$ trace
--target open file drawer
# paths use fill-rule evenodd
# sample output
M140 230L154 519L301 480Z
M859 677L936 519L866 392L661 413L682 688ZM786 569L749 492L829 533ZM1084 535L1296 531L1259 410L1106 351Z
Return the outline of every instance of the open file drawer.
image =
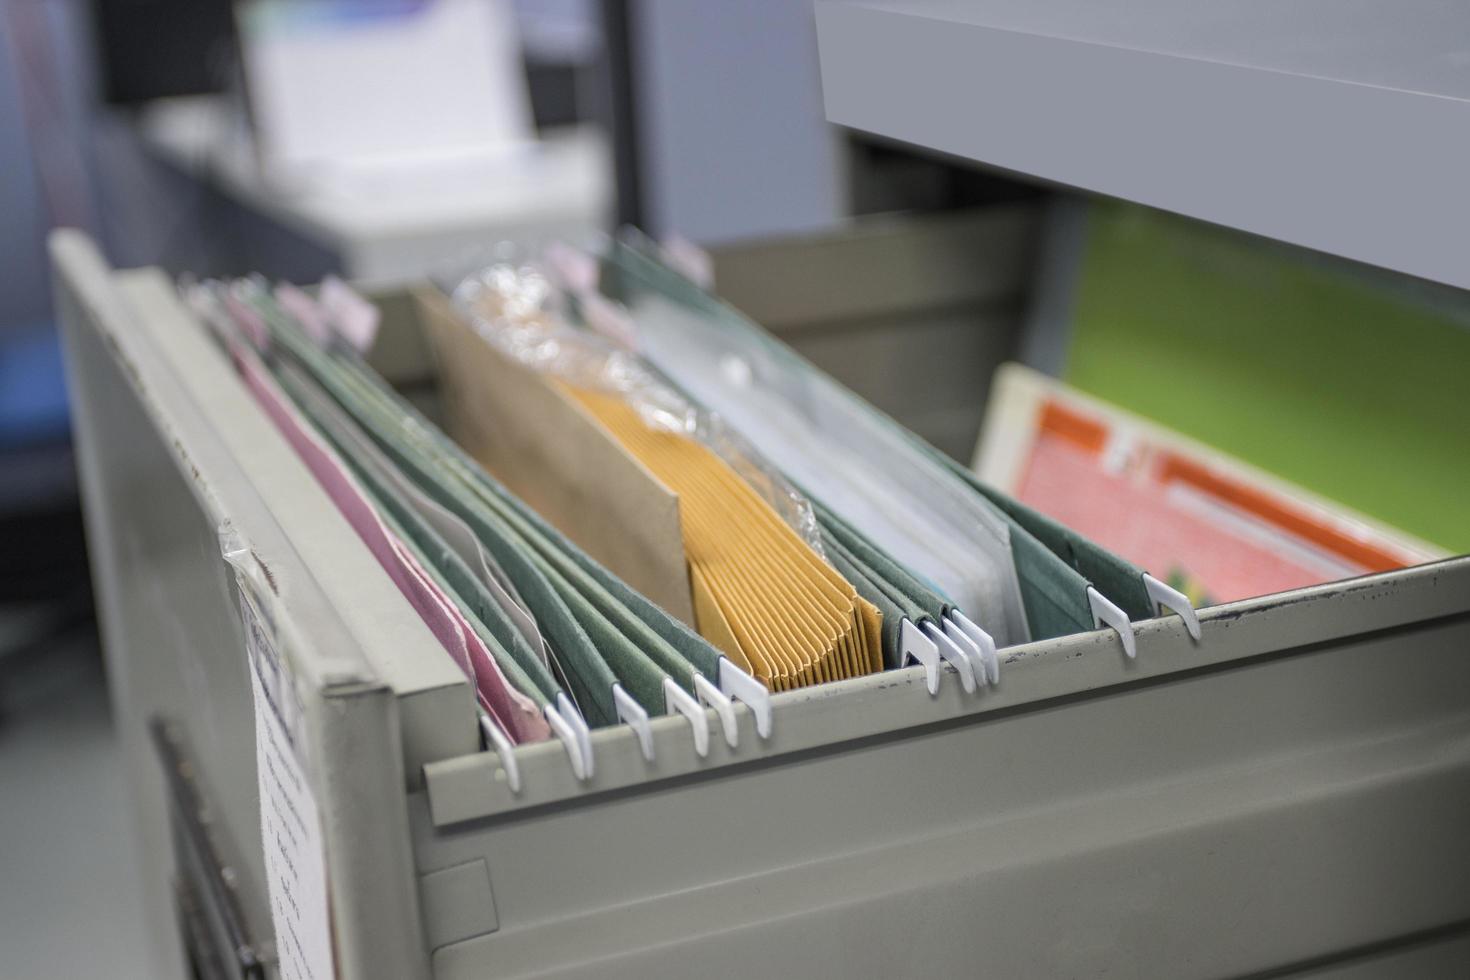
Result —
M479 751L469 686L251 401L158 272L112 273L83 238L63 235L55 242L90 531L115 701L140 811L162 977L180 970L170 917L172 865L163 783L146 726L156 716L171 723L211 819L207 825L250 944L273 961L256 771L253 698L235 579L221 555L220 528L254 554L258 597L300 694L310 787L320 813L336 960L342 976L464 978L542 976L1230 975L1381 967L1460 976L1470 942L1470 560L1464 559L1207 609L1197 644L1174 616L1137 625L1138 657L1128 661L1114 633L1099 632L1005 650L1000 686L966 695L952 677L931 697L918 667L775 697L771 737L762 740L742 707L738 748L717 739L701 760L681 719L654 722L655 762L646 763L628 729L594 731L595 775L577 782L558 741L516 750L521 790L512 792L497 755Z

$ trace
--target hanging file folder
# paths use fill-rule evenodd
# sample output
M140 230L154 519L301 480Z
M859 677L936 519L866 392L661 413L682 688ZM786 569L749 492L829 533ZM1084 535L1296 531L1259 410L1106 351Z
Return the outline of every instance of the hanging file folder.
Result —
M747 405L777 403L784 419L821 419L824 431L856 430L855 444L896 472L925 474L928 480L896 484L909 498L941 509L958 502L968 514L979 501L1006 527L1012 568L1023 597L1025 634L1039 639L1089 629L1105 621L1116 629L1128 653L1133 652L1129 614L1095 585L1118 592L1135 615L1153 615L1141 573L1086 542L995 493L975 485L972 476L826 376L710 294L656 260L648 243L610 242L603 260L602 289L627 306L641 349L698 399L713 398L716 407L748 418ZM881 550L934 586L940 584L930 552L913 559L902 534L873 535L877 526L854 521ZM979 621L1005 644L1016 639L990 626L995 612ZM770 421L755 417L752 424L779 431ZM805 487L820 502L822 491Z

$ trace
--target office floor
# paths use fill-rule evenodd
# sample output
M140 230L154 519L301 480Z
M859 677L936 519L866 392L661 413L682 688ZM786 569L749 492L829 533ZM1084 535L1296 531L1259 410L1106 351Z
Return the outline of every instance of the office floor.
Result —
M137 893L129 805L119 749L113 738L104 679L94 637L84 629L0 670L0 869L0 975L31 980L69 980L80 977L143 978L148 976L143 919L133 896ZM24 624L14 616L0 615L0 651Z

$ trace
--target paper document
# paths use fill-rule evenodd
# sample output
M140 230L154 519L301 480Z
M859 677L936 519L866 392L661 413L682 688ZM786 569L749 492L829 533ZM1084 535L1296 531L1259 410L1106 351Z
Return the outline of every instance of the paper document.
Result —
M578 405L542 376L510 359L474 331L442 293L424 288L416 293L421 321L437 358L451 436L508 488L593 557L680 621L693 627L695 618L683 549L678 498Z
M856 528L956 606L969 612L1004 646L1029 639L1029 630L1009 539L1010 526L994 508L939 464L914 448L891 421L765 335L724 310L720 318L649 290L629 298L628 307L637 329L640 349L650 361L742 435L804 492Z
M820 558L732 468L703 445L681 434L653 429L621 398L580 389L567 389L664 483L678 492L682 504L683 538L694 588L700 634L774 692L865 674L882 669L881 641L878 611L859 597L852 585Z
M1005 365L997 374L975 465L980 478L1155 573L1187 594L1196 605L1219 603L1422 563L1443 556L1436 550L1147 421L1083 395L1057 381L1018 365Z

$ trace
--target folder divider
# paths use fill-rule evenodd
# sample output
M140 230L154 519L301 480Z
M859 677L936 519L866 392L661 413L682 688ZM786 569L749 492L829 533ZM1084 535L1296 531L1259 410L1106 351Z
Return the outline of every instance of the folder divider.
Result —
M534 562L556 594L580 608L570 623L603 620L610 629L638 636L634 654L658 650L670 671L657 670L663 690L663 711L678 711L690 722L698 755L709 752L709 718L699 701L705 701L720 718L726 739L734 749L738 736L732 695L752 709L760 738L770 738L770 695L754 678L691 634L679 637L679 625L650 616L647 624L636 616L616 616L616 601L602 601L592 563L570 548L560 555L532 514L522 513L486 479L468 467L462 457L431 441L432 430L411 413L406 431L391 435L394 412L404 410L340 351L321 351L291 332L293 325L268 307L262 319L272 320L273 335L281 336L282 348L349 416L357 416L368 429L369 437L403 473L417 473L412 482L426 493L426 499L464 521L463 503L446 494L425 466L432 460L447 464L444 471L471 488L470 497L486 508L483 518L465 523L501 564L515 545L539 560ZM564 690L557 705L544 704L545 721L563 742L576 777L589 780L595 770L591 752L591 734ZM610 715L633 725L646 759L653 754L647 707L614 676L609 686ZM660 637L660 631L707 655L713 670L702 671ZM678 681L683 673L701 697L698 702ZM505 524L502 533L488 533L490 516ZM522 570L507 569L518 584L526 580ZM628 604L637 607L638 598L628 594ZM616 624L599 615L613 612ZM545 697L544 685L533 685ZM538 615L538 628L548 624Z

